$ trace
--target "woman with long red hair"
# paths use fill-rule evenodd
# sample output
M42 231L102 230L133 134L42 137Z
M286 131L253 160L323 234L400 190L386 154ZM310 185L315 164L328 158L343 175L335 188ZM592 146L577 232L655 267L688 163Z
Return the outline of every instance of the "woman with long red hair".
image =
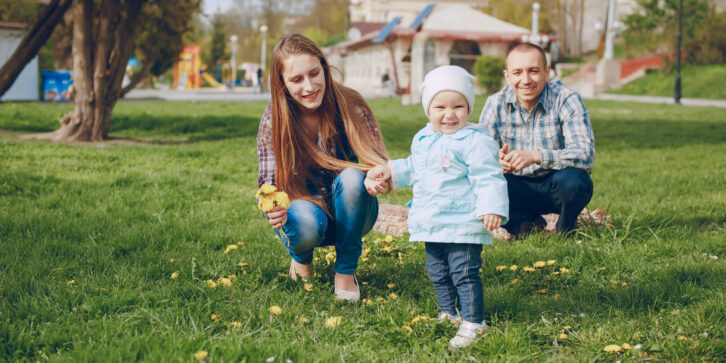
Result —
M378 203L376 198L368 194L364 185L365 171L388 160L378 124L369 107L360 94L334 81L331 75L331 68L318 46L308 38L296 34L283 37L272 51L270 82L271 103L262 116L257 138L259 165L258 185L270 184L287 193L291 201L289 208L276 207L265 214L291 256L290 277L296 280L298 275L304 279L312 277L313 248L321 246L334 245L337 255L335 266L335 294L337 299L355 301L360 298L360 290L354 275L362 249L361 237L371 229L377 217Z

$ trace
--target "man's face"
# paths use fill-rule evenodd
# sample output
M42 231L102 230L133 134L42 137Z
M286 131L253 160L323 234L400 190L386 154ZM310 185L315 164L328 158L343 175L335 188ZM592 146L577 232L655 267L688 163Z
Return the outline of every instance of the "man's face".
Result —
M549 78L550 66L545 67L545 61L537 50L531 49L526 49L521 51L517 50L510 53L506 61L506 68L503 72L508 85L512 87L519 102L526 110L531 111L540 99L545 84Z

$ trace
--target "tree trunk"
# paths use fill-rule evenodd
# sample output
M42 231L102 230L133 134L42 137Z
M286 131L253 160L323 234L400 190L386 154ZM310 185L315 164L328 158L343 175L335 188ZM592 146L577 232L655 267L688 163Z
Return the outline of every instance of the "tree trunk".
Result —
M18 76L27 64L37 53L51 35L57 24L62 20L65 13L69 8L73 0L52 0L46 7L44 11L28 33L23 39L15 51L0 70L0 97L11 87Z
M57 131L36 136L42 140L65 141L71 142L80 141L97 142L107 138L111 122L110 118L111 112L120 95L125 68L132 51L136 23L142 0L126 0L123 5L118 1L104 1L94 14L93 0L75 0L73 19L73 89L75 109L60 120L61 128ZM94 20L93 15L97 16L97 29L93 30Z
M138 73L133 76L130 80L129 84L122 88L120 95L121 98L125 97L126 94L130 91L142 80L147 77L151 70L155 62L157 57L155 56L145 59L142 67Z

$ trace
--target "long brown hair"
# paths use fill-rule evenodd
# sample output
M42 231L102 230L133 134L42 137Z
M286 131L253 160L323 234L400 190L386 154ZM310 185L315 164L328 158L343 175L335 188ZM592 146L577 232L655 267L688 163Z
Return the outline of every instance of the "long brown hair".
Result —
M309 167L316 165L324 169L339 171L351 167L365 171L376 165L385 163L388 158L376 120L376 130L370 130L367 122L356 122L351 115L351 104L359 98L359 102L366 103L359 95L344 91L344 87L333 81L330 67L321 50L313 41L299 34L284 36L272 51L270 80L271 98L272 143L276 161L275 179L278 189L284 190L293 199L306 199L329 211L321 197L312 197L306 186L306 181L313 178ZM301 117L302 109L287 91L282 74L284 62L288 57L300 54L308 54L319 59L324 72L325 86L322 103L317 110L320 116L319 132L321 145L327 150L334 153L336 145L342 146L341 131L345 132L349 145L362 164L336 158L323 151L305 130ZM344 130L339 130L341 122Z

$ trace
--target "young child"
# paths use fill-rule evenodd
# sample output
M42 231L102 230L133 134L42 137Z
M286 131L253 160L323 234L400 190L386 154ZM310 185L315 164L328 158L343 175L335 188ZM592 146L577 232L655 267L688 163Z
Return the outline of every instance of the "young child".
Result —
M474 97L471 83L475 78L459 66L441 66L428 73L420 87L423 107L429 123L413 137L409 158L389 161L387 165L379 165L367 172L366 189L373 195L385 190L383 184L390 179L392 189L413 186L413 198L407 222L411 241L425 241L427 273L435 288L441 312L438 320L448 320L459 326L455 337L450 340L450 345L457 348L470 346L481 336L485 335L487 328L483 314L483 289L480 275L482 244L492 244L491 232L508 219L508 201L506 181L498 161L498 145L494 140L467 121L474 107Z

